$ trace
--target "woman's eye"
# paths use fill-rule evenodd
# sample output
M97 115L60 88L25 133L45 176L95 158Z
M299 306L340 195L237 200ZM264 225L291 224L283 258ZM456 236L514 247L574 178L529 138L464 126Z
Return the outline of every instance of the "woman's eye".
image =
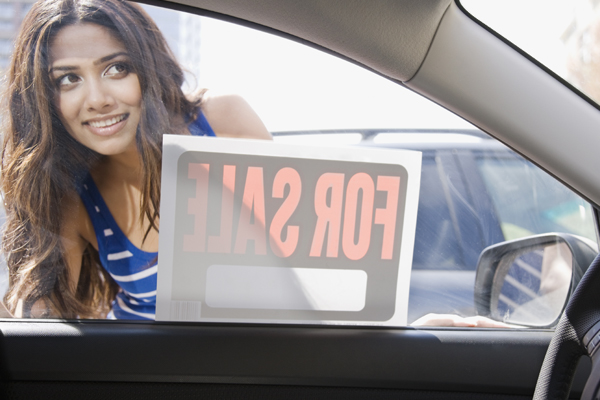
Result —
M80 81L81 79L80 77L74 74L68 74L61 77L57 80L57 85L60 87L68 87Z
M107 68L105 72L105 76L111 77L116 76L124 76L128 74L129 73L129 69L128 65L121 63L116 63L118 64L114 64Z

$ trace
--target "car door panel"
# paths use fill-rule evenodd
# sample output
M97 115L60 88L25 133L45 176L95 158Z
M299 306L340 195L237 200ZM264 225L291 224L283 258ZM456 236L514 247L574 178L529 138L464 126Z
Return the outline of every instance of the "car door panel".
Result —
M65 391L70 387L70 382L94 382L119 388L118 382L143 383L190 383L268 385L287 385L309 388L381 388L397 390L531 395L552 331L522 331L447 329L420 330L416 329L248 325L199 325L193 324L77 322L9 322L0 323L3 376L19 387L33 386L48 382L63 382ZM575 393L582 391L582 381L590 367L584 365L574 388Z

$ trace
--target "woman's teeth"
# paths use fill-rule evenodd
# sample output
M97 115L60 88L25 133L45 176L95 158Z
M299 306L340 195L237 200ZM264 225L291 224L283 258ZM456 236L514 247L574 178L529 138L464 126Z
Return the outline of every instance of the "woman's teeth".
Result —
M125 119L126 115L121 115L116 117L109 119L101 121L90 121L89 124L90 125L95 128L101 128L113 125Z

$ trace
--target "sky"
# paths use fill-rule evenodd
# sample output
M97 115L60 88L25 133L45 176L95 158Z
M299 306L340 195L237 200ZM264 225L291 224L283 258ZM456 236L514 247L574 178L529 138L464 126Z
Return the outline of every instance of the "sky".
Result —
M437 128L458 128L471 127L468 123L404 88L358 66L306 46L268 34L206 18L202 25L202 56L200 85L216 90L241 94L254 108L271 131L315 129L364 128L416 128L420 127Z

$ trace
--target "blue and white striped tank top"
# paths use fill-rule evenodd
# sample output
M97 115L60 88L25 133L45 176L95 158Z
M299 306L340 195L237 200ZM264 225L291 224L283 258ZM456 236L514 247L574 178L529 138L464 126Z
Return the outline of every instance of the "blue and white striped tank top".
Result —
M158 267L157 262L158 253L143 251L132 244L116 223L91 176L89 173L79 188L79 194L92 222L97 239L99 256L102 265L116 281L121 288L112 305L112 310L107 318L154 320L156 304L157 274ZM199 113L198 118L187 127L193 136L216 136L203 114Z

